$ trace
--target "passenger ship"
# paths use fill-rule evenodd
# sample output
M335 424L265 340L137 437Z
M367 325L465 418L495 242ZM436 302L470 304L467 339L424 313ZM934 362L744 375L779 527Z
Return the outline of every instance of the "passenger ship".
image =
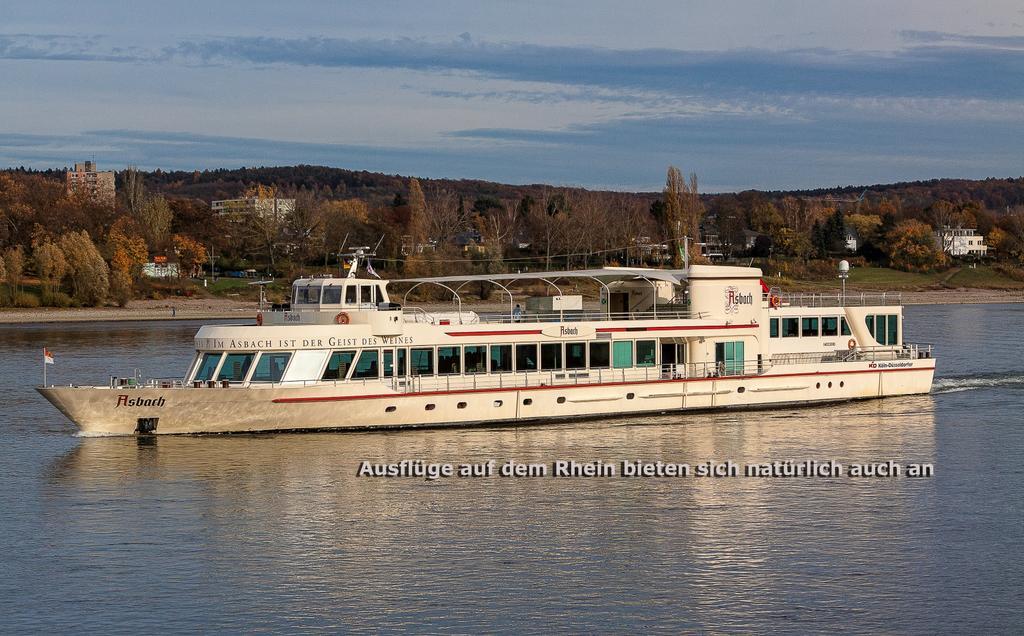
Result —
M904 342L901 300L894 295L788 294L766 287L757 268L697 265L681 270L613 267L587 270L386 280L358 276L359 255L354 255L348 276L303 278L293 282L290 303L258 313L250 325L203 325L195 336L195 358L183 379L117 379L104 386L43 386L38 391L87 434L171 434L509 424L572 418L822 403L930 392L935 366L931 347ZM392 302L388 282L413 290L422 285L438 285L452 294L452 310L437 312ZM459 291L475 283L489 283L501 290L509 310L486 314L464 308ZM553 293L517 304L509 286L522 282L543 283ZM598 290L596 303L561 289L585 281Z

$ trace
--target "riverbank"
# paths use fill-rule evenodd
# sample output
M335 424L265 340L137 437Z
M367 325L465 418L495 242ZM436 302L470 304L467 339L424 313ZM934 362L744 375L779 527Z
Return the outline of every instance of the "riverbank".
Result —
M218 298L175 298L162 300L140 300L131 302L128 307L0 309L0 324L20 324L74 322L188 320L238 319L243 320L253 319L258 310L258 303ZM904 305L973 304L1024 303L1024 290L1000 290L961 288L953 289L894 292L900 294ZM479 311L508 311L508 304L498 301L463 301L464 309ZM451 310L451 303L421 303L422 308L430 310ZM850 289L847 294L852 297L862 291Z

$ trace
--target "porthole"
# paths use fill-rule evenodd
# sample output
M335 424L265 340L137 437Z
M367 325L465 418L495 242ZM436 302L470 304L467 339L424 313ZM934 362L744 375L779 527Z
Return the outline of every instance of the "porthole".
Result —
M631 400L635 398L635 393L634 393L631 392L626 394L626 399Z
M428 404L425 406L425 410L429 410L428 411L436 409L435 408L435 404Z
M465 402L460 402L457 404L457 408L459 409L463 409L467 407L467 403Z
M828 388L832 388L833 384L831 381L829 382L828 383Z
M560 396L556 400L558 404L562 404L566 402L566 398L564 396Z
M840 385L840 389L841 388L845 386L845 382L843 381L841 381L839 387Z
M385 410L386 413L391 413L396 411L397 407L395 406L387 406Z
M532 405L533 401L532 398L527 398L523 400L523 405L527 406Z
M821 388L821 383L819 382L817 383L816 384L816 388L819 389Z
M745 387L742 386L737 388L737 393L744 393L745 391Z
M494 404L494 407L500 407L503 405L503 401L501 400L495 400L493 404Z

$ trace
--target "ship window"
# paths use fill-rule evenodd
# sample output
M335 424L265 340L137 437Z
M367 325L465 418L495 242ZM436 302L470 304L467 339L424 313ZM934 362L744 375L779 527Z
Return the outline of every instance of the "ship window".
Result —
M775 338L779 337L779 318L770 318L770 337Z
M537 370L537 351L538 345L534 344L520 344L516 346L516 371L532 371Z
M346 286L345 293L345 303L349 305L353 305L357 304L357 298L358 286L356 285L350 284Z
M474 373L487 373L486 357L486 345L471 345L464 347L464 361L465 373L469 374Z
M218 352L216 353L207 353L203 354L198 370L193 380L206 381L212 379L214 373L221 359L222 353Z
M393 377L394 373L394 351L390 349L386 349L383 353L383 363L382 367L383 373L383 377Z
M341 304L341 294L342 292L341 287L333 286L329 286L324 288L323 289L322 304Z
M561 343L545 343L541 345L541 368L544 370L560 370L562 367L562 347Z
M566 369L579 369L586 368L586 347L584 342L571 342L565 344L566 350Z
M889 315L887 325L887 345L894 345L898 344L898 315Z
M566 398L563 396L559 396L556 401L558 404L562 404L566 402Z
M375 349L365 349L360 353L352 378L354 379L377 378L379 374L379 351Z
M407 350L403 348L397 349L397 376L402 377L406 376L406 362Z
M631 368L633 365L633 343L630 341L615 341L613 348L613 362L615 368ZM591 343L591 361L593 367L594 359L593 347L595 343Z
M360 303L373 303L373 290L374 286L370 285L360 285Z
M865 318L865 321L868 331L873 338L875 337L875 316L871 315L867 315Z
M490 345L490 373L512 371L513 367L512 354L512 345Z
M461 402L458 402L457 404L457 408L459 409L463 409L467 407L467 402L463 402L465 401Z
M319 287L307 286L295 286L294 304L319 304L320 289Z
M636 366L641 367L648 367L655 366L656 362L656 342L653 340L638 340L636 343Z
M326 380L340 380L346 377L349 369L355 357L355 350L346 350L344 351L336 351L331 354L321 379Z
M255 355L254 353L228 353L216 379L218 380L241 381L245 378Z
M411 350L410 367L411 375L433 375L433 356L434 352L432 348L416 348Z
M523 401L523 405L526 406L532 405L533 401L532 398L525 398Z
M794 317L792 318L782 318L782 338L793 337L799 337L799 319Z
M324 350L300 350L296 351L285 373L284 382L299 381L311 381L315 380L319 377L331 352Z
M819 319L816 317L806 317L802 319L802 335L805 337L817 337L820 335L819 328Z
M386 302L386 297L383 290L382 286L376 284L375 289L375 294L376 302L380 303L382 302Z
M387 408L386 406L385 412L389 413L394 412L396 411L397 407L395 406L388 406Z
M851 332L849 326L845 317L840 317L841 333L842 336L847 336L851 335Z
M821 336L838 336L838 317L822 317L822 325Z
M591 342L589 347L590 351L590 368L608 368L610 365L610 348L608 342ZM632 346L630 342L630 355L632 352Z
M460 373L461 352L459 346L449 346L445 347L438 347L437 352L437 359L438 374L443 375L452 375Z
M283 376L285 369L292 354L287 352L283 353L274 353L262 352L258 359L252 376L250 382L279 382Z

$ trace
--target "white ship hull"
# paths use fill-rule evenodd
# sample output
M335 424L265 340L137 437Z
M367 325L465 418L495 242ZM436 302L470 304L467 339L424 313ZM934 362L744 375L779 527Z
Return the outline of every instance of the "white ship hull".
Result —
M154 419L156 434L182 434L457 426L489 423L504 424L585 417L634 415L647 413L734 408L763 408L786 404L808 404L929 393L936 363L934 359L887 363L867 362L831 363L827 371L809 371L806 365L776 366L767 374L718 378L661 379L585 384L417 391L397 391L386 385L329 385L288 388L139 388L126 391L107 387L47 387L38 390L87 435L130 435L138 432L140 420Z

